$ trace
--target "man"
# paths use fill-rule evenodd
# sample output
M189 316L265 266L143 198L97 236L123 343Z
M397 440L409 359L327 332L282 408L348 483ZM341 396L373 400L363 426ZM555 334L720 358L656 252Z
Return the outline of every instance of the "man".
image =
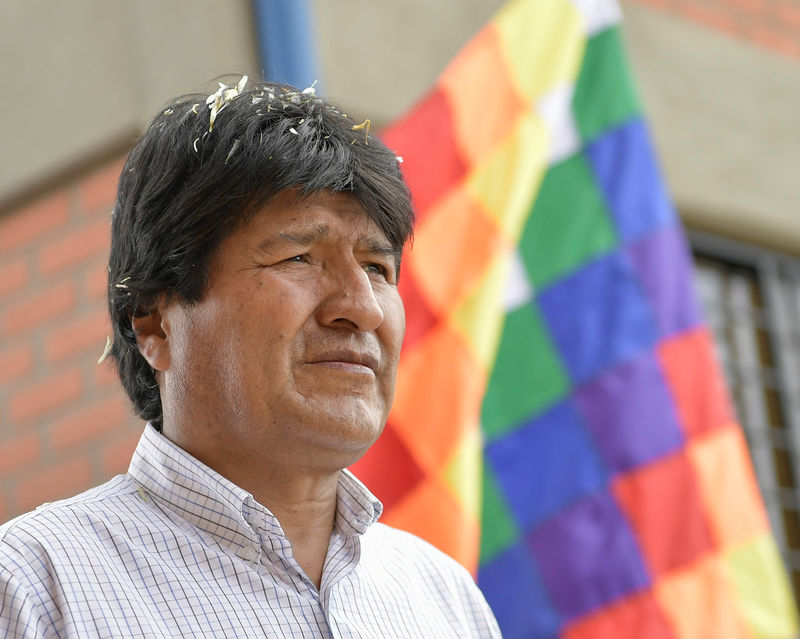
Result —
M411 235L413 216L396 157L361 126L308 90L263 83L245 91L245 78L234 88L223 87L210 97L184 96L159 114L131 153L121 176L113 217L109 277L109 306L114 332L109 352L138 414L149 421L126 475L76 497L48 505L0 528L0 630L11 637L499 637L496 622L470 576L456 563L417 538L377 523L382 505L345 468L360 458L379 436L391 407L405 314L397 288L402 248Z

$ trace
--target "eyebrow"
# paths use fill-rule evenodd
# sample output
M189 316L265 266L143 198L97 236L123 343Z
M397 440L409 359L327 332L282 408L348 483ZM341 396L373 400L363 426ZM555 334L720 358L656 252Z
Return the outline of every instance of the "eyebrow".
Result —
M329 235L328 227L320 225L307 230L295 232L281 232L264 240L259 244L258 249L263 251L268 249L276 244L287 243L302 245L308 245L325 239Z
M399 262L402 253L402 249L397 249L387 242L373 238L366 238L363 242L359 242L370 254L392 256Z
M295 244L304 246L321 241L328 237L329 231L328 226L320 225L309 229L295 232L281 232L264 240L259 244L258 249L263 251L268 249L276 244L285 243ZM402 249L397 249L387 242L376 238L369 237L358 241L357 246L371 254L392 256L399 260L402 253Z

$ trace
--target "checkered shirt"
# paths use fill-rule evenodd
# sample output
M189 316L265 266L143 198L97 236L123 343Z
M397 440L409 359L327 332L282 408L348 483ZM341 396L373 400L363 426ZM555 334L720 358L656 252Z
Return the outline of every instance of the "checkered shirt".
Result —
M467 570L415 536L377 523L383 505L352 475L343 470L339 482L335 521L319 589L304 575L276 518L250 495L179 448L147 425L127 473L78 496L39 508L0 527L0 636L32 638L69 637L190 637L393 638L500 637L497 623Z

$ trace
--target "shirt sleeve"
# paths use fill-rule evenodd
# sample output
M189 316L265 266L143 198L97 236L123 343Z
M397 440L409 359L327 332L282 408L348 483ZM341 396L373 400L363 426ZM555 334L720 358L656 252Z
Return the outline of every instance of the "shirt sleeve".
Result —
M7 568L0 566L0 636L12 639L45 639L45 627L41 620L41 615L35 602L30 594L23 586L19 579L12 574Z
M470 574L466 569L459 565L460 572L458 586L460 593L460 597L474 633L472 636L476 637L494 639L502 639L502 635L495 617L487 601Z

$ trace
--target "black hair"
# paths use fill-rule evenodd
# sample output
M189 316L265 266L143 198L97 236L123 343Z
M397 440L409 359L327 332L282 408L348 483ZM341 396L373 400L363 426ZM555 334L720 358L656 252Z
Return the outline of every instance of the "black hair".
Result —
M412 234L413 218L409 192L402 178L397 157L369 132L369 122L360 124L307 88L304 92L287 85L259 83L247 90L241 85L233 89L221 85L215 96L193 95L179 97L157 115L132 150L122 171L112 221L108 298L113 335L109 356L114 359L122 383L138 414L160 429L162 420L161 399L154 372L138 350L130 318L149 314L159 294L178 295L187 305L200 301L208 285L208 263L221 241L279 193L292 189L301 197L322 191L351 193L399 253Z

